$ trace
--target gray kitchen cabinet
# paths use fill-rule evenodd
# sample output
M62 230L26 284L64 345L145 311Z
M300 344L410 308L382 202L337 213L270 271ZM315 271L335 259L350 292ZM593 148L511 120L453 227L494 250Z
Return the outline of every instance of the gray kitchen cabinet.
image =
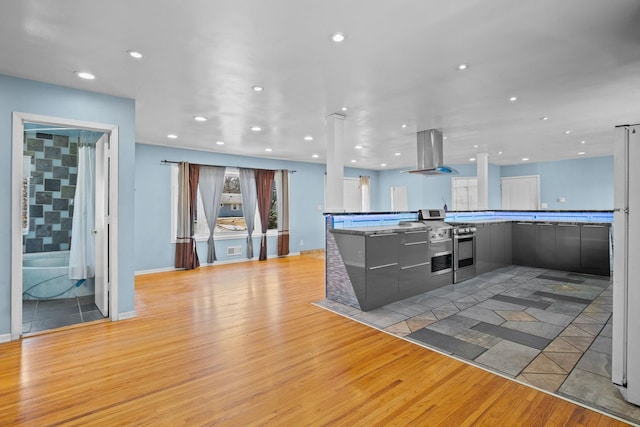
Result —
M420 294L426 291L427 279L430 273L429 244L429 233L425 230L419 231L411 231L400 233L399 244L398 299L403 299Z
M504 266L510 265L513 263L512 254L512 234L513 224L510 222L502 223L503 227L503 235L504 241L503 241L505 249L504 254L504 261L503 259Z
M584 224L580 226L581 241L580 239L580 267L582 272L590 274L603 275L610 275L609 238L609 226L605 225L588 224Z
M398 296L398 284L399 252L397 249L399 245L399 237L398 233L380 233L368 235L366 239L366 276L365 305L364 310L369 310L389 303L396 300Z
M476 274L482 274L492 270L491 265L491 232L490 225L486 224L478 224L476 227Z
M532 223L518 222L513 224L512 233L512 260L514 264L528 266L537 266L537 261L536 253L537 245L537 227Z
M503 223L495 223L489 225L490 233L490 267L492 271L505 265L505 228Z
M536 235L535 266L541 268L556 269L556 227L554 224L546 223L536 223Z
M581 239L580 226L576 224L557 224L555 229L556 257L555 269L566 271L580 271L581 265L581 256L580 243Z

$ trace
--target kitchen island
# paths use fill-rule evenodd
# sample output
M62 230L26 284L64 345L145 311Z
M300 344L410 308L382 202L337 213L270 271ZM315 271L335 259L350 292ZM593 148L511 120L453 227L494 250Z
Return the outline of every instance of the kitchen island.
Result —
M326 298L366 311L453 283L452 268L434 267L433 259L452 261L451 250L438 241L430 242L428 226L417 221L417 212L384 212L380 213L353 213L325 214L326 236ZM453 225L471 225L477 228L477 249L474 255L478 275L511 264L602 275L610 275L610 235L612 211L526 211L484 211L480 212L447 212L446 221ZM432 256L440 255L439 259Z

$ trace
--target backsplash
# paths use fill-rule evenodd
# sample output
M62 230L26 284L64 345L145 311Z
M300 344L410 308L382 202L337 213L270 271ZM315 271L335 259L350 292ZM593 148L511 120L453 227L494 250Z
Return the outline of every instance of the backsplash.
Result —
M68 136L53 135L44 133L36 133L35 138L25 136L25 142L24 156L31 156L31 176L29 188L29 231L23 238L23 253L62 251L69 250L71 237L73 210L73 202L77 177L77 156L78 146L77 142L71 142Z

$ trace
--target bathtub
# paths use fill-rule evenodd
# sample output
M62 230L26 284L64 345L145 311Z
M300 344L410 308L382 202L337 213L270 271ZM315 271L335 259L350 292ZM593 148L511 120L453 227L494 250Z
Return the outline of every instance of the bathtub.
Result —
M74 286L78 281L68 279L69 251L60 251L58 252L48 252L23 254L23 299L53 299L68 298L77 296L94 295L94 278L88 279L78 287ZM32 295L24 294L25 291Z

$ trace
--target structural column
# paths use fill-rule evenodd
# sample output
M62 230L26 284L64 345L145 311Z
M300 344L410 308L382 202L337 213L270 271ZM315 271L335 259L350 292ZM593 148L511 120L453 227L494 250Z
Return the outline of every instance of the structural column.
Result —
M344 212L343 188L344 166L343 156L344 134L344 125L345 115L333 114L327 117L327 141L326 180L326 203L325 210L328 212Z
M488 197L488 173L489 169L488 158L488 153L478 153L476 156L477 173L478 193L478 210L486 210L489 208Z

